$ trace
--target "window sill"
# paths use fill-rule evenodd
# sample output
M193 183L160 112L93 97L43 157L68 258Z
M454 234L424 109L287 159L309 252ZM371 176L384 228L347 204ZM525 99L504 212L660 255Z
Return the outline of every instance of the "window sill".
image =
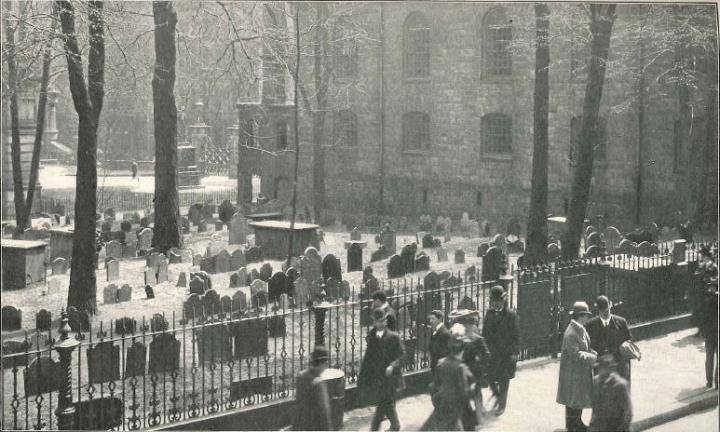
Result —
M484 154L480 156L481 161L487 161L510 162L514 159L512 154Z

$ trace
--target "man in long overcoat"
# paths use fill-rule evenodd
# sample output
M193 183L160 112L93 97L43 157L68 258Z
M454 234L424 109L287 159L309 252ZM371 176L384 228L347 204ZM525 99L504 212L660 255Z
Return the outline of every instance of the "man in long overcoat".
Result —
M617 363L613 354L606 354L598 357L596 367L599 374L593 379L592 400L592 415L589 430L593 432L626 432L630 430L632 418L632 406L628 382L616 372Z
M705 364L706 378L706 386L710 388L714 385L717 390L718 386L718 363L717 359L718 355L718 281L716 277L709 285L704 297L703 319L702 326L705 342L706 360Z
M486 315L484 320L482 332L490 352L490 357L487 367L487 377L496 400L495 407L497 416L505 412L510 379L514 379L519 352L519 323L517 314L508 308L506 300L507 295L502 286L493 286L490 291L490 309Z
M404 347L399 335L387 327L387 311L377 307L372 313L374 327L366 337L367 347L361 366L358 382L359 389L366 401L376 405L376 410L371 423L371 430L378 430L381 422L386 416L390 422L391 430L400 430L400 425L395 405L396 392L404 386L401 369L401 362L404 356Z
M584 326L591 315L588 305L584 302L576 302L571 313L571 320L564 333L562 345L557 396L556 400L558 404L565 405L566 428L567 432L583 432L588 429L581 419L583 409L592 407L591 397L593 381L593 365L597 358L597 354L591 349L590 338Z
M429 314L428 319L432 333L431 333L429 345L430 357L430 364L431 370L434 370L440 360L449 354L450 332L444 324L444 315L442 311L438 310L434 310Z
M606 296L601 295L597 299L595 305L599 315L589 320L585 327L589 335L592 349L600 355L609 354L613 355L615 360L617 372L630 383L630 360L624 359L620 353L620 347L625 341L632 340L632 336L627 321L623 318L611 313L611 306L609 300Z
M327 349L323 346L316 346L311 355L310 367L304 370L296 377L295 415L293 425L293 430L319 431L328 431L333 430L329 393L325 382L319 377L327 367L329 358Z

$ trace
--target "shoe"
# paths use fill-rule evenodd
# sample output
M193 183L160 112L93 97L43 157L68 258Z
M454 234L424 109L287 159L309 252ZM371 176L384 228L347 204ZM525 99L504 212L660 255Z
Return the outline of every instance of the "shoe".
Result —
M708 388L712 388L713 386L712 382L708 381L706 384L707 389Z
M500 416L505 412L505 408L499 408L495 411L495 415L499 417Z

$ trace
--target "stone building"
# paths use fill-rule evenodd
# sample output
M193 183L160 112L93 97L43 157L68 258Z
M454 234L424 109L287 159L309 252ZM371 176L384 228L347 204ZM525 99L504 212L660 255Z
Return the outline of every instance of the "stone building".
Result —
M400 2L392 3L356 3L340 17L362 37L334 37L328 66L332 68L324 133L326 208L337 213L376 213L382 201L386 213L401 215L427 214L459 216L465 211L502 229L512 218L524 225L529 203L533 137L534 39L535 27L533 5L525 4ZM644 11L633 5L619 5L600 114L601 142L596 149L589 215L607 214L612 222L628 227L634 221L639 200L641 221L671 222L666 217L681 211L683 218L691 217L699 195L709 195L704 214L706 220L717 221L717 142L705 133L709 126L702 112L683 127L677 85L661 78L647 85L639 103L637 79L627 79L627 70L636 70L642 59L642 46L624 39L621 29L639 22ZM557 18L566 6L552 5L549 135L549 212L561 216L567 208L573 167L573 142L578 133L586 84L583 68L588 47L578 36L568 36L567 22ZM263 92L258 101L238 104L242 135L252 136L250 147L241 146L238 155L242 182L248 192L251 174L261 177L263 194L271 197L291 178L293 109L291 88L280 92L276 86L293 87L288 72L267 67L265 81L273 82L272 98ZM301 138L300 181L301 201L311 202L313 162L312 114L301 104L300 134ZM648 77L661 77L663 69L671 68L676 52L655 58L645 69ZM313 57L302 57L301 82L313 91ZM696 90L691 97L694 106L708 109L705 96L717 91L717 86ZM698 159L691 156L697 152L708 156ZM716 109L710 119L717 121Z

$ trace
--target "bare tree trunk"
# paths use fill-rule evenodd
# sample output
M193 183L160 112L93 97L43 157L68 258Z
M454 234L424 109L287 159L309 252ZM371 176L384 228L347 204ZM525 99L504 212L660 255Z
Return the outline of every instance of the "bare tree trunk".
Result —
M583 115L579 136L577 162L574 170L570 201L567 220L567 227L562 239L562 254L564 259L573 259L578 258L584 220L586 215L592 177L594 156L593 152L599 138L597 127L599 111L612 30L615 18L616 4L590 4L591 20L590 24L592 36L590 62L583 108Z
M163 253L173 247L182 247L183 239L181 231L177 179L177 111L174 94L176 57L175 36L176 32L177 16L172 3L165 1L155 1L152 6L155 25L155 52L156 58L154 74L152 82L153 93L155 152L155 189L154 200L155 224L152 245Z
M300 28L299 24L300 14L300 3L297 3L295 13L295 35L296 49L295 68L293 76L294 94L294 122L293 129L295 145L293 185L292 197L291 208L292 206L290 234L288 245L287 267L290 267L291 261L293 256L294 234L295 221L297 209L297 192L299 168L300 137L299 134L299 76L301 56L300 49Z
M97 261L95 218L97 203L97 131L99 116L102 110L104 91L104 69L105 59L103 5L100 1L90 2L88 11L90 48L88 55L88 81L86 86L83 71L81 53L78 45L75 24L75 12L70 1L57 1L64 41L64 48L68 65L68 75L74 106L79 118L78 137L75 213L70 282L67 305L92 313L96 312L97 292L95 269Z
M547 210L548 188L548 136L549 72L550 54L548 37L550 14L547 4L537 3L535 7L536 27L536 51L534 97L533 160L532 171L532 184L530 205L527 228L527 246L525 257L527 263L532 264L547 261Z
M325 115L327 111L327 102L328 68L324 61L327 53L327 31L323 22L326 17L326 5L320 2L314 5L316 9L315 38L313 46L314 64L314 76L316 96L316 109L313 113L313 158L314 162L313 171L313 203L316 222L320 222L325 206L325 152L323 147L325 123Z

